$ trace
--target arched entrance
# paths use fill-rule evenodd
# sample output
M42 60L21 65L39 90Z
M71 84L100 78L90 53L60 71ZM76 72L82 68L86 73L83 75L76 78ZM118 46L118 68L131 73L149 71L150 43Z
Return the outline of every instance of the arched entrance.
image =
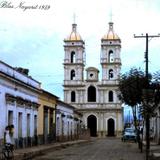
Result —
M108 121L108 136L115 136L115 123L113 119L111 117Z
M95 137L97 136L97 119L94 115L90 115L89 117L88 115L87 122L87 126L90 130L90 136Z

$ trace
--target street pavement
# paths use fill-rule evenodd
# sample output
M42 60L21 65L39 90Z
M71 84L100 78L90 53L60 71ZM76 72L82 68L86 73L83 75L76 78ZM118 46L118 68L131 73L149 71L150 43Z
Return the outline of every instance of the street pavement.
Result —
M92 140L85 143L77 144L76 144L67 147L65 146L61 148L59 148L55 150L50 151L40 156L33 158L35 160L145 160L145 153L140 153L137 143L131 142L123 142L119 139L121 138L108 138L100 139L94 138L96 139L90 139Z
M64 148L68 146L70 146L76 144L80 144L88 142L90 140L77 140L73 141L61 142L56 142L48 144L35 146L34 147L30 147L21 149L16 149L14 152L14 160L31 160L35 158L33 157L39 156L43 154L48 152L52 152L58 149Z

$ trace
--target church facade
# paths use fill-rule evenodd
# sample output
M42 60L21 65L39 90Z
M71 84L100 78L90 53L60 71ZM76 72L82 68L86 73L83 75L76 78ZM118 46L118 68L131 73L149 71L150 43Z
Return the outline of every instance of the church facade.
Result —
M109 22L109 28L107 34L104 35L101 40L101 50L100 61L102 74L101 78L98 69L94 67L85 67L85 42L77 31L77 24L72 24L72 30L70 34L64 41L64 50L65 54L64 61L64 85L63 83L64 91L64 102L69 103L82 113L83 117L83 122L86 128L89 128L91 136L97 136L101 137L110 136L118 136L121 134L123 126L123 113L122 104L118 97L119 91L118 84L119 86L119 78L121 67L121 60L120 56L121 48L121 41L117 34L113 31L113 22ZM85 72L86 70L86 76L84 76Z

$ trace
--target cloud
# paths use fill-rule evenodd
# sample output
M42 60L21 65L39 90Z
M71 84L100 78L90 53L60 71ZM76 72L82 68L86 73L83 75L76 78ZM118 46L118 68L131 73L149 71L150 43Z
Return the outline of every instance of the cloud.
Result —
M97 0L93 1L89 0L83 0L79 1L71 0L66 1L62 0L53 0L55 1L47 0L44 1L40 0L33 1L39 4L50 4L51 8L47 11L37 10L30 10L26 11L18 10L4 9L0 8L1 19L0 20L0 59L13 66L22 66L30 69L30 75L42 82L42 86L48 90L53 92L62 98L63 94L62 86L63 80L63 67L64 53L63 46L64 44L63 39L69 35L71 31L71 25L73 22L73 13L76 13L76 22L78 31L86 43L86 66L94 66L101 69L100 63L101 41L102 36L108 32L108 23L110 20L110 16L111 10L113 15L112 19L114 23L114 31L118 34L122 41L122 50L121 54L122 62L122 72L126 71L132 66L144 68L145 39L134 39L133 34L139 35L147 33L152 34L156 34L160 33L159 29L160 25L159 19L160 15L159 7L160 3L158 0L153 1L149 0L112 0L114 1L106 0ZM159 38L150 40L149 45L150 70L154 71L160 68L158 59L160 42ZM29 3L34 3L30 0ZM18 2L18 0L14 0Z

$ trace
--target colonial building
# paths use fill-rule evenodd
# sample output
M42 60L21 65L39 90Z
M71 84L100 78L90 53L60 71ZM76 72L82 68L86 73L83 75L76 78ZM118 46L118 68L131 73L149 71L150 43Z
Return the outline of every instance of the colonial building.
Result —
M37 130L38 136L38 142L39 144L48 143L56 140L56 109L57 101L58 97L44 90L41 90L41 93L39 95L39 102L40 106L38 110L38 126Z
M57 100L56 115L56 136L57 141L66 141L78 139L81 133L80 133L82 125L81 120L82 115L78 112L74 110L76 109L72 106L60 100Z
M30 146L36 144L37 130L37 119L39 103L38 102L38 95L40 92L40 83L29 76L26 74L28 74L28 70L20 68L14 68L5 63L1 61L0 62L0 144L2 144L4 136L5 127L9 125L14 125L14 136L16 147L21 147Z
M160 144L160 104L158 104L156 108L155 107L152 115L150 118L150 138L154 140L153 141L157 143L158 144ZM146 137L146 126L144 126L144 137Z
M102 74L100 78L99 74L99 70L94 67L86 67L86 78L84 78L85 64L85 42L77 31L77 24L72 24L72 30L70 34L64 41L64 48L65 54L64 61L63 65L64 65L64 102L68 103L76 107L77 110L83 114L83 121L86 127L90 129L91 136L102 136L100 137L109 136L119 136L122 130L123 113L120 100L118 98L119 89L118 87L119 81L119 77L121 66L121 60L120 56L121 48L121 41L117 34L116 35L113 29L113 22L109 22L109 31L102 37L101 42L101 54L100 58L101 68Z

